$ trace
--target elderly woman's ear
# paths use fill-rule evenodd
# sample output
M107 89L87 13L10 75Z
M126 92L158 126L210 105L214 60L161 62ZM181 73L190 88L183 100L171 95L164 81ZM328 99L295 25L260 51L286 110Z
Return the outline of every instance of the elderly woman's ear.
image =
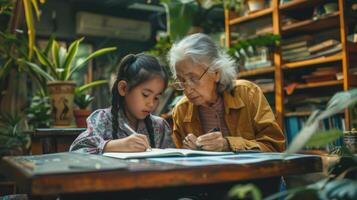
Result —
M216 71L215 74L215 82L218 83L219 83L221 75L220 71Z

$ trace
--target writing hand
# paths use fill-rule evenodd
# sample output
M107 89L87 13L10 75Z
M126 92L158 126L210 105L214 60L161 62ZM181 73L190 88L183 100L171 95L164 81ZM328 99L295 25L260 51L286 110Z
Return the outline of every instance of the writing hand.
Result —
M151 148L147 139L146 135L140 134L133 134L125 138L113 140L109 141L106 145L104 151L107 152L141 152Z

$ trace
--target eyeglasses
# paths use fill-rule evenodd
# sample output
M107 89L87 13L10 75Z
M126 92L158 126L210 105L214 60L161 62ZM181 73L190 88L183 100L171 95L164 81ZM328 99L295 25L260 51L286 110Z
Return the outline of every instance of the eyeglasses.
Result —
M209 66L202 74L199 78L196 77L192 77L188 79L183 82L177 79L175 79L173 83L173 87L177 90L181 90L181 91L185 89L188 86L192 88L193 87L194 87L198 86L200 81L204 75L205 75L209 68Z

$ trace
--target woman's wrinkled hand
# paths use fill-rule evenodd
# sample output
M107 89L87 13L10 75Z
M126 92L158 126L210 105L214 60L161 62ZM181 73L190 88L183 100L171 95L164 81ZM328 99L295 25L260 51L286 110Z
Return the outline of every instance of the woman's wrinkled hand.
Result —
M212 151L228 151L229 149L228 141L225 139L220 131L215 132L207 133L197 138L196 141L195 145L199 147L203 150Z

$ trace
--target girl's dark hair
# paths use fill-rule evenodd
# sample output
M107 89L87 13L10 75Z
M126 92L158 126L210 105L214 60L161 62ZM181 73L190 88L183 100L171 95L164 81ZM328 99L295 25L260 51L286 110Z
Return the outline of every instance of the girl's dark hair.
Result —
M164 80L165 86L165 90L168 83L168 75L164 67L160 65L158 60L153 56L147 55L142 53L140 54L130 54L124 57L119 64L118 69L117 77L115 82L112 88L112 106L111 110L112 118L112 125L113 131L112 133L113 139L117 139L118 123L118 116L119 108L125 110L125 104L124 97L119 95L118 90L118 82L122 80L127 81L127 86L129 91L141 84L158 76ZM151 147L155 148L154 135L151 118L149 114L145 119L145 124L149 134L150 143Z

